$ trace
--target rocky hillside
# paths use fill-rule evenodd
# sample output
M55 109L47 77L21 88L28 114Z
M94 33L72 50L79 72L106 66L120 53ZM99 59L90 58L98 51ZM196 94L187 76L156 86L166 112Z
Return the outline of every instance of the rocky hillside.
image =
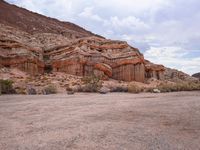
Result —
M60 34L66 36L70 38L75 38L92 36L96 35L82 28L81 27L69 22L62 22L56 19L51 18L32 12L23 8L20 8L14 5L9 4L3 0L0 0L0 23L16 28L29 33L49 33Z
M194 81L198 80L196 78L185 73L176 69L173 69L165 67L164 78L169 81L177 82L184 81Z
M193 77L198 78L200 79L200 73L196 73L192 75Z
M94 75L104 80L113 79L121 81L131 81L144 82L150 78L154 78L158 80L173 79L187 80L189 76L180 72L166 68L162 65L154 64L145 59L138 49L127 44L127 42L110 40L102 37L86 30L72 23L64 22L35 13L31 12L28 10L9 4L2 0L0 0L0 68L13 68L18 69L32 76L48 74L51 73L55 74L60 72L80 77Z

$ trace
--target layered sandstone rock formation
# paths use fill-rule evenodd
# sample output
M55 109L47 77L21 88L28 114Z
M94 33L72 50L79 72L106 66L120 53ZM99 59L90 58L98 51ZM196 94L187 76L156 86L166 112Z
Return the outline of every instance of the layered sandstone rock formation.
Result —
M15 67L20 69L33 75L35 75L39 73L43 73L44 67L42 52L38 49L35 49L17 42L12 40L4 40L0 39L0 64L3 66L10 68L10 67L14 68Z
M154 78L159 80L163 80L166 78L164 77L165 67L162 65L160 65L154 64L147 60L145 60L145 77L148 78Z
M130 81L136 80L134 81L144 82L145 78L145 63L143 55L139 51L139 50L130 46L125 42L119 41L115 41L94 37L79 39L65 46L45 51L45 56L48 60L54 71L60 71L69 73L75 75L82 76L94 74L103 78L112 78L117 80Z
M164 79L164 74L165 68L161 65L157 65L145 60L143 56L138 49L132 47L125 42L109 40L85 30L78 26L68 22L61 22L55 19L49 18L9 4L3 1L0 1L0 66L7 67L15 67L32 75L54 72L63 72L78 76L85 76L94 74L104 79L112 78L118 80L143 82L149 78L155 78L160 80Z

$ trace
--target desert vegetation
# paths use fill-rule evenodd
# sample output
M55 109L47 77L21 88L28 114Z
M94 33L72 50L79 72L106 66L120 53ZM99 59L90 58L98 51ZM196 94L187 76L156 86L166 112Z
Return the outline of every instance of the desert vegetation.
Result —
M177 83L173 83L169 84L165 83L161 83L158 87L158 89L162 92L170 92L185 91L191 91L200 90L200 82L179 82Z
M42 90L44 91L42 91L44 95L52 94L56 94L57 92L57 88L52 84L51 84L47 86Z
M77 92L83 92L102 93L117 92L140 93L144 92L157 93L173 92L184 91L191 91L200 90L200 81L181 81L177 82L167 81L152 80L149 82L144 83L134 82L126 82L122 81L110 80L105 81L94 75L78 78L74 76L69 76L62 74L58 75L50 74L36 80L32 79L28 76L26 80L22 80L21 78L17 79L9 80L0 80L0 94L22 94L33 95L44 94L44 95L60 93L61 92L69 94L73 94Z
M82 88L79 89L80 92L98 92L98 91L102 86L102 82L97 76L93 75L91 76L86 76L82 78L83 85Z
M129 84L128 87L128 92L131 93L140 93L144 91L144 88L140 87L136 84Z
M0 80L0 95L3 94L14 94L15 92L14 88L13 87L13 81L11 80Z

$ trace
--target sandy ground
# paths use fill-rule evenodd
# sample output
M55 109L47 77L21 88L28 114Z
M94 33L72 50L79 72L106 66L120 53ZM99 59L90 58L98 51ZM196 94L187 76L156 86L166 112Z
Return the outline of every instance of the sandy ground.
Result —
M22 96L18 95L4 96L0 96L0 150L63 150L67 149L96 150L94 149L103 150L158 150L200 150L200 92L181 92L179 93L157 94L137 94L113 93L105 95L95 94L55 95L43 96Z

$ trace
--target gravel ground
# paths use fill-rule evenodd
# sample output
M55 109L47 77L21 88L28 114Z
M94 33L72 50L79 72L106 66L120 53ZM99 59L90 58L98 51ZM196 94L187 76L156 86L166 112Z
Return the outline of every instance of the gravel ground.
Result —
M111 93L106 95L94 94L87 94L81 93L73 95L51 95L45 96L41 95L33 96L24 96L18 95L0 96L0 150L63 150L67 149L96 150L158 150L200 150L200 92L180 92L178 93L156 94L143 93L143 94Z

